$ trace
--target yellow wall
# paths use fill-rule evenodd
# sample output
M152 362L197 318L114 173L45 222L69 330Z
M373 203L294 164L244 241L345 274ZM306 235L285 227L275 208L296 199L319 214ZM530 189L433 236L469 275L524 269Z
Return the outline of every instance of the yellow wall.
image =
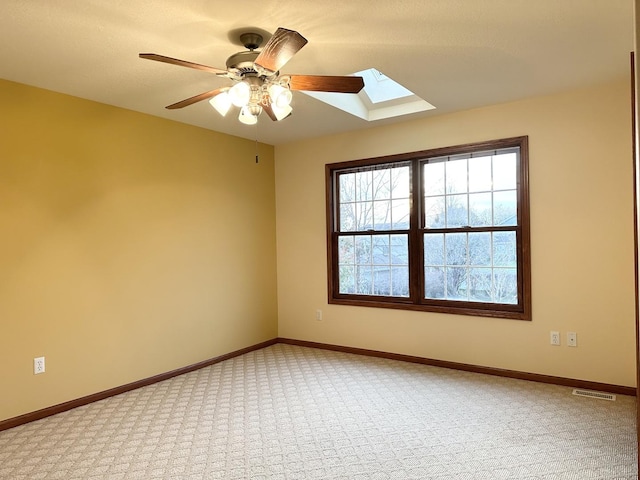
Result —
M273 338L277 335L274 169L273 146L260 145L261 162L255 165L255 142L1 80L0 85L0 420L36 410L187 365ZM46 374L34 376L32 364L34 356L46 356Z
M0 421L167 371L280 336L635 387L631 132L628 83L626 79L608 85L276 147L275 169L273 147L260 145L261 163L254 163L254 142L0 80L0 232ZM529 134L532 238L533 322L528 322L332 305L327 305L324 163L377 156ZM35 356L46 356L47 373L36 376L31 371ZM562 347L549 346L549 330L562 331ZM566 347L566 331L577 331L579 348ZM324 321L315 321L315 309L323 309ZM276 286L276 218L277 222L277 291Z
M630 90L628 78L606 85L542 98L538 98L276 147L276 202L277 208L279 336L418 356L457 362L635 387L632 177ZM529 135L533 318L531 322L327 304L324 164L329 163L516 136ZM562 331L562 347L550 346L550 330ZM566 331L578 332L578 348L566 347ZM315 309L323 309L324 321L315 321Z

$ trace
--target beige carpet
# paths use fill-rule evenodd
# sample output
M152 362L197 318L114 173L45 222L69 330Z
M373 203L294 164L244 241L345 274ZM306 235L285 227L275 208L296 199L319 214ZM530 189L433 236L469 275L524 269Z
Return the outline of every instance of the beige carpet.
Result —
M615 402L573 396L568 388L279 344L179 377L0 433L0 479L231 479L338 479L361 480L413 479L637 479L637 450L635 426L635 397L618 396Z

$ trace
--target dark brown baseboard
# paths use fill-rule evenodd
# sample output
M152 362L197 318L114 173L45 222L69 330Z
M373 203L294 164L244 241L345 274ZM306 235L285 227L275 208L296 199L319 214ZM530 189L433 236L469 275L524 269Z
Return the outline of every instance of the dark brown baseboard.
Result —
M489 367L432 359L414 356L350 347L284 338L278 338L276 342L287 344L342 352L421 364L490 375L564 386L583 389L594 390L623 395L636 396L637 390L633 387L622 386L582 380L551 376Z
M491 375L585 389L602 391L617 394L635 396L637 388L537 374L459 363L400 354L300 340L285 338L276 338L194 364L124 385L32 412L19 416L0 421L0 431L5 430L101 400L203 368L244 354L280 343L388 359Z
M162 381L212 365L238 356L276 344L278 339L272 339L267 341L232 352L184 367L127 384L66 402L19 416L0 421L0 431L8 429L82 406L94 402L101 400Z

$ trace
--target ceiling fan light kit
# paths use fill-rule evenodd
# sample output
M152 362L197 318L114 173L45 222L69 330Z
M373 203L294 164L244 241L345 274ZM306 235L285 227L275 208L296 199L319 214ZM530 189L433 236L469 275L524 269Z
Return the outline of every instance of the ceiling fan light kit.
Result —
M240 122L249 125L253 125L257 123L257 118L262 111L262 107L258 105L249 106L251 105L246 105L241 108L240 114L238 118Z
M260 52L255 50L262 44L263 38L260 34L249 32L240 35L240 40L248 50L231 55L226 62L227 69L223 70L208 66L151 53L142 53L138 55L142 58L206 71L232 80L235 84L230 87L224 87L194 96L166 107L170 109L182 108L200 101L208 99L212 107L224 117L233 106L240 108L238 120L246 125L254 125L263 111L274 121L279 121L288 117L293 111L291 104L293 98L292 90L320 91L342 93L358 93L364 86L363 77L349 76L281 75L279 71L308 41L297 32L279 27Z
M221 93L209 99L209 104L219 112L223 117L226 116L232 105L231 97L228 94L228 88L222 90Z
M287 77L280 77L275 84L269 76L264 78L250 75L238 80L236 84L229 88L223 90L209 100L210 104L224 117L233 105L240 108L239 121L245 124L252 125L257 122L257 118L262 112L265 107L270 108L277 120L285 119L292 111L290 104L292 100L292 94L287 83Z

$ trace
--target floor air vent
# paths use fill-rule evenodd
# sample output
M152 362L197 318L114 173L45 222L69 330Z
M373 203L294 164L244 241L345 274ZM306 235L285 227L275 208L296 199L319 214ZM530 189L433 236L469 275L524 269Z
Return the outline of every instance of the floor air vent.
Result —
M577 396L595 398L605 400L614 401L616 400L616 396L612 394L596 391L578 389L574 389L572 393Z

